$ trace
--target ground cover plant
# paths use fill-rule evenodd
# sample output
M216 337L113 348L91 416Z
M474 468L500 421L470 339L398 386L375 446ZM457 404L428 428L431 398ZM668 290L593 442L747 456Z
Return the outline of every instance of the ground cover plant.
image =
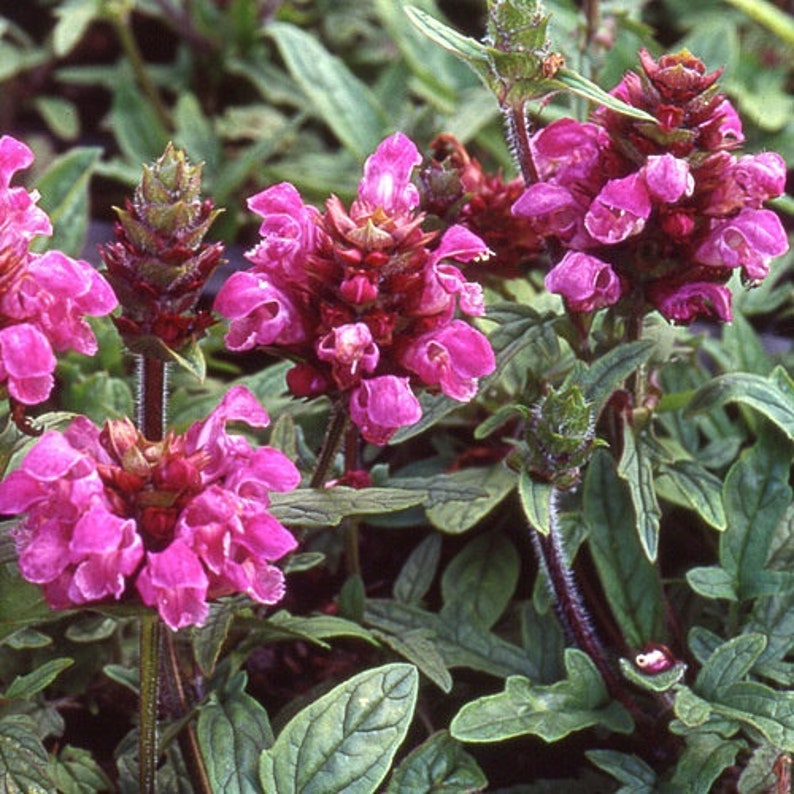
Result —
M0 789L13 792L664 792L787 792L794 749L794 602L791 468L794 434L791 267L794 19L784 4L757 0L646 3L491 0L465 3L219 0L41 0L0 17L0 381L3 426L0 445Z

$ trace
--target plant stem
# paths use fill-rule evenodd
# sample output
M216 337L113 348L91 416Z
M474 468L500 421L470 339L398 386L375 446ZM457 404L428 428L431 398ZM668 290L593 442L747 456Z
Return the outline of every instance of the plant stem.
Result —
M157 722L159 695L159 666L161 625L157 613L143 615L140 619L140 711L139 742L139 782L141 794L154 794L156 790L156 773L158 754Z
M164 432L165 417L166 363L158 359L142 356L139 360L139 372L138 427L147 440L155 442L162 440Z
M530 137L525 100L512 105L503 106L507 127L507 137L512 149L513 156L520 170L526 186L529 186L539 181L539 178L530 142Z
M131 66L137 82L148 100L160 123L168 130L173 127L170 113L164 103L156 86L149 76L146 66L131 29L129 12L125 10L112 10L109 17L125 55Z
M532 541L539 559L547 574L555 600L555 610L559 620L570 640L590 657L598 669L611 696L625 705L631 712L636 712L636 706L626 695L620 678L608 659L606 651L595 633L592 621L576 584L563 544L558 522L558 507L559 490L554 486L551 493L550 530L548 535L543 535L531 527Z
M346 406L343 401L337 400L333 402L331 413L323 442L318 458L317 465L310 482L310 487L315 488L321 487L326 480L333 464L334 459L339 449L346 430L349 418Z

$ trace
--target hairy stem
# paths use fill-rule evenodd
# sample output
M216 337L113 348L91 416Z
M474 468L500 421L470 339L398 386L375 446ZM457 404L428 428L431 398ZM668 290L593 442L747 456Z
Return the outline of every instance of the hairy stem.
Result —
M140 685L139 782L141 794L154 794L156 790L156 773L158 754L157 722L159 695L159 669L161 625L157 614L151 613L140 617Z
M524 100L511 105L504 105L503 110L507 127L507 136L515 160L524 180L526 187L539 181L539 178L530 142L529 122L526 113L526 104Z

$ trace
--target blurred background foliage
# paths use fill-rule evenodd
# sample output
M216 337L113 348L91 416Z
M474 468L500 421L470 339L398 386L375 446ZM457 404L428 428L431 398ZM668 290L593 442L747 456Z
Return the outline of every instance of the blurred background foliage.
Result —
M0 15L0 130L23 136L37 151L40 171L58 154L78 145L102 150L92 167L92 212L105 220L138 178L141 164L156 159L169 139L187 150L192 159L205 161L205 189L225 211L214 232L227 241L244 240L245 198L265 186L284 179L295 183L308 199L321 200L331 192L348 199L354 191L358 166L384 136L400 128L424 147L440 132L452 132L488 166L513 173L495 99L459 59L428 42L403 13L404 0L29 0ZM725 67L723 83L745 119L748 149L775 149L794 162L791 42L740 8L747 3L710 0L694 4L685 0L605 0L599 4L600 19L593 25L573 0L546 2L551 18L552 47L564 54L567 64L609 88L636 62L637 49L647 46L654 54L687 46L712 68ZM413 4L477 38L484 31L485 0L414 0ZM588 108L561 97L536 110L546 121L563 112L584 115Z

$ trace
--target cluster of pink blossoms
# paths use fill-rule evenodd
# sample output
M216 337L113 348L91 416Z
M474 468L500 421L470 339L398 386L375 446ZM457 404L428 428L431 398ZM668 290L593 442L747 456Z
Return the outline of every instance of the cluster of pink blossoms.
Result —
M230 350L273 349L297 362L288 374L288 385L294 396L309 397L324 394L348 400L349 414L366 440L384 445L398 428L417 422L422 413L412 385L428 387L460 401L469 401L477 391L477 379L495 370L494 354L485 336L455 315L458 311L475 317L485 313L480 285L467 281L452 261L465 264L488 254L482 239L458 224L442 234L423 231L419 192L410 179L422 159L415 145L400 132L383 141L366 163L356 199L348 211L335 195L328 200L324 214L305 204L296 189L288 182L276 185L250 198L249 207L263 218L260 243L246 255L254 267L232 275L219 291L214 308L230 321L226 342Z
M284 596L283 572L270 563L295 548L296 540L269 512L269 492L295 489L300 479L297 469L281 452L269 447L252 448L244 437L226 434L226 422L241 421L253 427L265 427L269 421L266 411L246 388L233 387L206 420L196 423L183 435L168 434L161 443L146 441L128 420L108 421L101 431L84 417L78 417L64 433L48 431L36 442L21 466L0 483L0 513L26 514L15 531L21 572L28 581L41 584L48 603L58 609L127 597L134 586L145 605L156 607L164 622L173 629L200 624L208 617L208 600L240 592L263 604L273 604Z
M546 277L547 289L563 296L569 311L588 312L627 299L634 306L655 308L670 321L688 323L700 316L731 320L731 294L725 283L736 268L746 283L755 284L767 275L771 259L788 251L787 237L777 215L761 205L783 193L786 174L785 161L774 152L738 157L730 152L744 140L738 113L715 85L720 72L707 74L703 63L686 52L664 56L657 63L644 51L640 53L643 74L628 73L612 93L623 101L652 115L658 123L640 122L601 107L587 124L562 118L532 136L531 146L539 178L516 203L513 212L528 219L535 232L556 242L566 253Z
M53 249L41 254L30 252L31 239L39 235L52 235L52 226L46 213L36 205L38 193L9 185L15 173L30 166L34 156L27 146L10 136L0 137L0 385L12 399L24 405L34 405L47 400L54 385L55 352L71 349L92 356L97 350L96 339L83 315L101 316L111 312L118 304L110 287L91 265Z

